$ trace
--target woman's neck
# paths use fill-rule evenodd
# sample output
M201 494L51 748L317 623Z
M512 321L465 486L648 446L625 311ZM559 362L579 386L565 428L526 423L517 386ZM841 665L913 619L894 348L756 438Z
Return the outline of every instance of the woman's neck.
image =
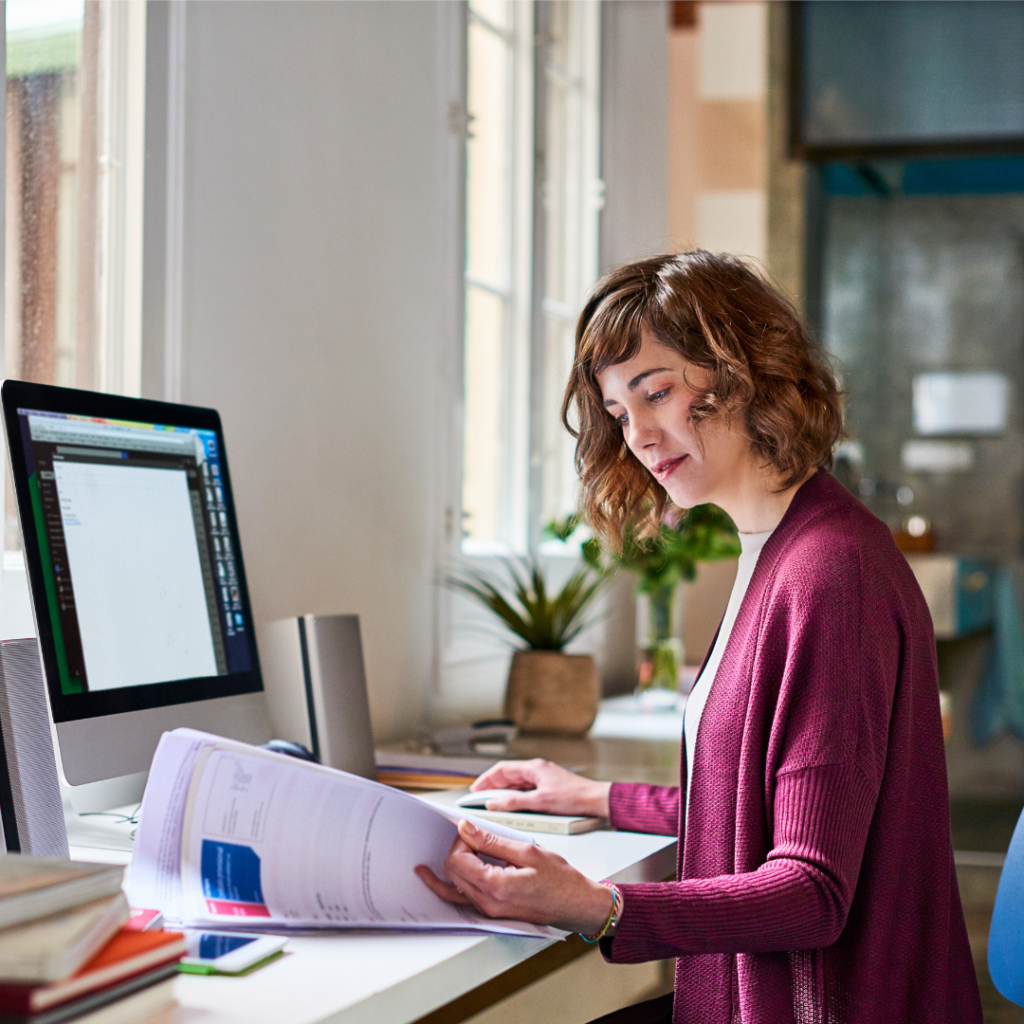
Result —
M744 475L739 479L733 492L717 503L729 514L740 533L747 534L765 533L774 530L781 521L799 488L817 471L813 466L795 483L783 490L779 490L781 482L776 472L757 467L755 471Z

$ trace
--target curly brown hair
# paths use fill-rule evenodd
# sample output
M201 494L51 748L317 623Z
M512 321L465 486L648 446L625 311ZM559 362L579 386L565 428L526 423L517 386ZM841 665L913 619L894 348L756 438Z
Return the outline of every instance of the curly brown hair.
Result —
M628 523L638 524L641 533L653 532L670 502L664 490L624 443L621 428L606 411L597 377L604 369L632 358L639 351L643 325L661 342L710 374L710 385L699 390L689 412L696 427L713 415L741 418L753 450L777 472L783 490L798 482L811 467L831 468L833 448L843 434L841 394L824 352L811 339L792 303L738 257L699 251L643 259L615 269L598 283L578 320L574 361L563 402L562 420L577 440L576 464L582 484L581 511L594 530L617 546ZM578 430L569 420L574 405L578 416Z

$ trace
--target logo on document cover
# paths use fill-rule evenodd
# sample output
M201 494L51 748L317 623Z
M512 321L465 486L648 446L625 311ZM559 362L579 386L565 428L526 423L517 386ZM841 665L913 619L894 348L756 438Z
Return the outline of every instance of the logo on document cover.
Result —
M261 883L261 859L250 846L205 839L202 843L201 862L201 880L208 910L211 914L242 917L271 917L270 912L265 903Z

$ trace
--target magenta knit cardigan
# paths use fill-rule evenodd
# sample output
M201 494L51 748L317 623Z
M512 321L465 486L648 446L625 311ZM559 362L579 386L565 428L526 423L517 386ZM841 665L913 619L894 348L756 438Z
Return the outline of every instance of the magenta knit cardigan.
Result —
M820 471L803 485L760 555L700 721L685 830L680 823L680 792L686 792L685 754L681 789L633 784L612 785L611 820L618 829L681 836L677 882L623 885L624 911L614 939L601 944L607 958L620 964L677 956L673 1022L686 1024L981 1024L979 995L954 871L933 630L929 613L914 577L886 527L826 473Z

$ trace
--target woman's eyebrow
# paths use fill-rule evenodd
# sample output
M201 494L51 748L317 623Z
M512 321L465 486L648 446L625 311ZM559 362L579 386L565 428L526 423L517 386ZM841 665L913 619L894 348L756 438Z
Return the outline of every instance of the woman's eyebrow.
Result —
M634 391L645 378L656 373L663 372L669 372L671 368L664 367L660 368L655 368L642 372L628 382L627 387L630 392ZM611 406L617 404L616 400L612 399L606 399L603 404L606 408Z
M650 369L639 374L630 381L627 386L629 391L633 392L645 378L656 373L663 372L669 372L669 368L664 367Z

